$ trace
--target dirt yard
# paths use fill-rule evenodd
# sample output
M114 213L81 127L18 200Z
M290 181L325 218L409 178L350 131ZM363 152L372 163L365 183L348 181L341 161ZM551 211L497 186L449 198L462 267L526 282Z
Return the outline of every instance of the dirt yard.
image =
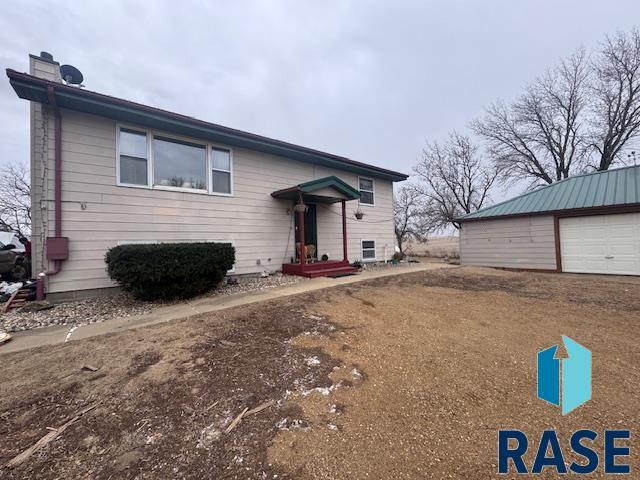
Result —
M556 428L565 447L570 432L586 427L601 433L596 443L601 452L604 429L631 429L632 469L640 469L637 452L640 358L640 279L504 272L490 269L456 268L386 278L191 318L183 321L19 353L0 356L0 463L4 464L87 407L97 405L18 467L0 469L0 478L70 478L361 479L484 479L497 477L497 430L517 427L535 440L543 429ZM567 334L593 351L593 399L563 418L559 410L535 398L536 352L559 342ZM273 399L274 404L242 419L229 433L224 433L242 411L263 405ZM95 371L79 369L84 363L99 368ZM566 463L572 462L568 446L564 451Z

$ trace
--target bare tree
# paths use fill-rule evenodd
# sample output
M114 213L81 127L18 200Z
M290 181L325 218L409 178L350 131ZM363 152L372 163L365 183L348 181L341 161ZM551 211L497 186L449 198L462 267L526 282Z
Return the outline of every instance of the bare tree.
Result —
M27 168L24 164L15 163L4 166L0 170L0 228L8 231L12 231L21 236L30 236L31 232L31 193L29 172Z
M586 139L581 116L586 104L589 58L584 50L580 49L573 55L532 83L518 100L509 105L499 102L493 104L488 108L484 119L472 122L472 127L476 134L486 140L489 153L495 165L505 177L530 180L533 186L552 183L570 176L572 168L581 167L586 156Z
M400 187L397 192L394 199L394 210L395 232L397 243L401 253L404 253L404 246L406 241L411 240L423 241L427 236L435 228L431 205L429 201L415 185L408 184Z
M413 169L421 181L424 195L430 202L434 218L434 227L438 229L446 229L452 225L456 228L461 228L456 219L461 215L475 211L483 207L488 199L489 193L496 180L499 171L497 167L488 165L483 161L478 152L478 147L471 142L470 138L453 131L449 136L448 140L442 145L437 142L429 143L423 151L423 157Z
M628 34L620 32L611 37L607 37L601 51L593 62L594 78L592 93L593 102L591 109L593 129L591 139L591 145L596 151L598 156L591 165L598 170L607 170L620 156L625 146L640 134L640 32L635 28Z

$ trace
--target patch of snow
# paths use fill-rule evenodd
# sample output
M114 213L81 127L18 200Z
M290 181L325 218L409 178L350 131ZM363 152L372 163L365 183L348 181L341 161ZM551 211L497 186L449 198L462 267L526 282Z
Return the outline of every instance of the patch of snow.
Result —
M305 359L306 364L309 366L315 366L320 365L321 361L320 360L317 356L313 356Z
M294 419L284 418L277 422L275 427L280 430L284 430L288 431L291 430L295 430L308 431L310 428L306 422L299 419Z
M331 386L327 387L316 387L311 389L303 390L301 392L302 396L307 396L315 392L317 392L324 396L328 396L332 391L336 389L340 386L340 382L337 384L332 384Z
M222 436L222 431L217 428L215 422L202 430L196 448L200 449L203 448L208 450L210 446Z

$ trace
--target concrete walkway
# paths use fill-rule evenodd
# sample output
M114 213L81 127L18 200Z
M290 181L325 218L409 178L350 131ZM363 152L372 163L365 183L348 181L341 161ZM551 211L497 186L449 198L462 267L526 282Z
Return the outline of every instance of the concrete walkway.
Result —
M74 327L66 326L54 326L20 332L12 333L13 339L0 347L0 354L19 351L40 346L56 344L82 339L99 335L152 325L195 315L289 296L384 277L443 268L451 268L452 265L437 263L424 263L361 273L356 275L337 278L329 278L323 277L305 280L295 284L258 291L196 299L177 304L159 308L148 314L116 318L102 322Z

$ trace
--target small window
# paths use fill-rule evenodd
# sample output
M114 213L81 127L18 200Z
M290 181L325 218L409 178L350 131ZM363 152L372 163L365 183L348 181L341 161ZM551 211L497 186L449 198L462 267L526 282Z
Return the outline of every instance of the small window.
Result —
M371 240L362 240L361 244L362 246L362 260L367 260L371 261L376 259L375 241Z
M374 205L374 185L372 179L363 178L359 178L359 190L361 195L360 200L360 204L369 205Z
M154 170L154 186L172 187L195 190L206 190L206 148L202 145L194 144L161 137L153 137Z
M117 242L117 246L124 245L140 245L153 244L157 244L160 242L156 240L121 240Z
M231 155L229 150L213 148L211 154L212 177L211 184L211 193L227 194L231 194Z
M119 183L129 185L135 185L148 186L147 134L126 129L121 129L119 133Z

